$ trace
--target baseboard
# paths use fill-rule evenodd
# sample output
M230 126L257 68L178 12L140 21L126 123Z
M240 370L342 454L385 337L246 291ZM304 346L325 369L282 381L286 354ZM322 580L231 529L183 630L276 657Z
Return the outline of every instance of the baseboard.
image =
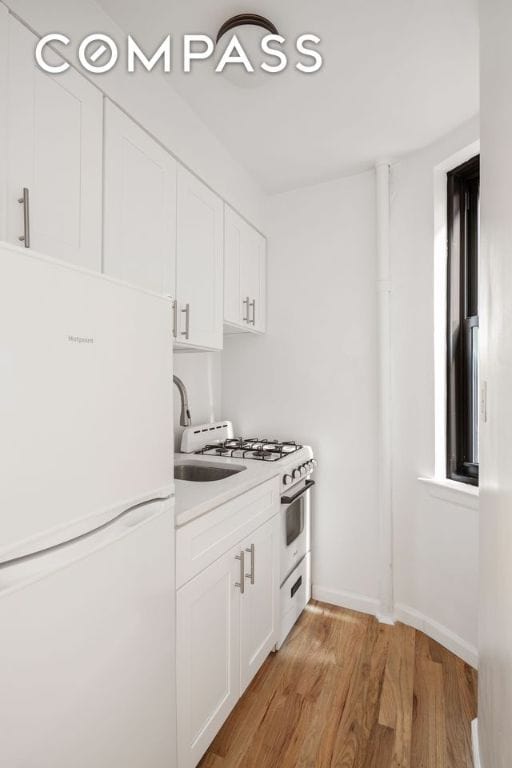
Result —
M395 619L394 615L385 614L378 611L376 614L376 617L379 622L379 623L384 624L391 625L391 626L395 624Z
M399 621L421 631L442 645L474 668L478 669L478 652L476 647L466 641L451 630L409 606L400 603L396 604L393 616L382 615L379 610L380 605L379 600L357 593L334 590L315 585L311 588L313 599L340 607L376 616L380 623L392 624L396 621Z
M404 604L395 604L395 618L400 621L424 633L445 647L474 668L478 668L478 652L476 648L448 628L431 619L418 611Z
M478 722L477 718L472 720L471 727L472 744L473 758L474 768L482 768L479 745Z
M360 612L373 615L377 615L379 606L379 601L360 594L347 591L338 591L324 588L320 586L313 585L312 590L313 599L341 607Z

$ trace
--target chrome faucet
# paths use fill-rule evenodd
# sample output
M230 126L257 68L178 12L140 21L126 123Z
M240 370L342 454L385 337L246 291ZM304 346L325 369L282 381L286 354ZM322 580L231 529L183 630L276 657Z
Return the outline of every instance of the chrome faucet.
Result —
M181 404L180 425L186 427L191 425L191 416L189 408L188 401L187 391L185 386L181 379L175 375L173 375L173 381L176 385L179 391L181 400Z

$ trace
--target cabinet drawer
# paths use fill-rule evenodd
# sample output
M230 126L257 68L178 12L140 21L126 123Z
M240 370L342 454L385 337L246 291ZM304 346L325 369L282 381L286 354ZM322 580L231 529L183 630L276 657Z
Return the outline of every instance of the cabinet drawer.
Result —
M177 589L242 540L258 527L280 511L279 481L277 477L258 486L178 529L176 533L176 569Z
M281 616L280 625L280 635L278 644L278 648L280 648L300 615L310 600L311 598L311 557L309 552L294 570L280 588L280 612Z

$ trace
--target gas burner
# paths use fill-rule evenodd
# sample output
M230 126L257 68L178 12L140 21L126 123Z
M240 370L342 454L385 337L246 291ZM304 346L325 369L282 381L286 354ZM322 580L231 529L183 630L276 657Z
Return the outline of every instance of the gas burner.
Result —
M264 460L275 460L274 452L265 448L255 448L251 453L250 458L254 458Z

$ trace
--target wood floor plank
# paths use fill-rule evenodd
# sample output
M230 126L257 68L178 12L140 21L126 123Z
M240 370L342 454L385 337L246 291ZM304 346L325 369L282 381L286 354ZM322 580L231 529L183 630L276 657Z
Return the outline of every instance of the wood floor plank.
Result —
M380 624L375 620L371 626L375 637L374 642L369 632L369 674L362 716L361 741L354 768L368 768L377 758L381 761L389 746L393 744L394 730L378 725L378 717L383 689L385 670L389 653L389 646L393 627L385 624Z
M200 768L472 768L470 744L470 722L476 712L476 672L428 637L404 625L380 625L374 617L312 601L280 651L268 658L200 763Z
M394 730L381 725L377 722L375 722L370 738L365 758L365 762L361 764L365 768L388 768L391 764L395 738Z
M379 724L395 730L395 740L391 762L392 768L410 768L411 762L411 744L413 709L413 694L415 659L415 650L416 634L415 630L398 622L395 628L390 645L384 678L380 709L378 719Z
M414 684L414 694L416 702L415 715L412 738L412 768L447 768L447 750L445 696L442 664L435 662L423 657L418 657L416 661Z
M351 709L353 705L353 690L359 675L360 651L366 635L370 617L350 612L340 615L331 611L334 622L329 655L330 661L325 680L326 686L320 736L316 748L315 765L319 768L331 768L338 765L343 756L339 754L339 742L340 734L346 734L350 727Z
M456 768L462 759L470 766L472 759L472 750L470 722L476 715L476 689L474 685L473 670L462 660L457 658L447 650L433 640L427 638L429 645L431 659L441 665L443 670L443 685L444 691L447 750L446 763L446 768Z

